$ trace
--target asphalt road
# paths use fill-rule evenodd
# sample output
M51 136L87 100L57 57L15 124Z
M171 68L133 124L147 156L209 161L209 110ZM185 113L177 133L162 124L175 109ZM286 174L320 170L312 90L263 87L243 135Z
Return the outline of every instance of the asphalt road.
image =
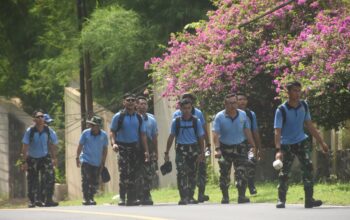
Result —
M180 206L176 204L157 204L153 206L125 207L120 207L113 205L83 206L72 206L48 208L16 209L0 209L0 220L91 220L115 220L119 219L152 220L166 220L170 219L189 220L198 219L205 220L212 219L219 220L234 219L238 220L242 219L249 220L271 220L275 219L282 220L350 220L350 206L326 206L310 209L306 209L301 205L289 205L284 209L276 209L274 204L261 203L257 204L232 204L226 205L207 203L207 204Z

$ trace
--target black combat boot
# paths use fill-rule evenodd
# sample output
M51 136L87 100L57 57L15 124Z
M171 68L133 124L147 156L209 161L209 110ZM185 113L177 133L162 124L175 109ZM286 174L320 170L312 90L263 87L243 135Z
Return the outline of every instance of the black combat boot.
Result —
M276 208L285 208L286 196L286 192L282 191L283 190L279 190L278 193L278 201L276 205Z
M151 195L149 191L147 190L148 191L144 191L143 196L144 194L143 202L142 200L142 205L153 205L153 203Z
M179 200L178 205L187 205L188 203L188 190L186 189L179 189L180 198L180 202Z
M119 191L119 199L118 206L125 206L126 204L126 194L125 190L121 188Z
M257 193L257 191L255 185L254 180L253 178L249 178L248 181L248 186L250 194L251 195L256 195Z
M208 196L204 194L204 189L200 189L199 187L198 192L198 202L201 203L202 203L209 200L209 196Z
M318 207L322 205L322 201L320 200L315 200L313 197L313 187L304 187L305 195L305 202L304 206L305 208L309 208Z
M139 199L138 201L136 198L136 192L134 191L128 191L127 194L127 199L126 206L136 206L140 205Z
M250 199L245 196L246 190L246 186L239 186L241 187L237 187L238 191L238 203L240 204L245 203L249 203L250 201Z
M45 205L47 207L54 207L59 205L59 203L52 200L52 198L50 198L46 200Z
M222 192L223 198L222 196L221 204L229 204L229 198L228 187L227 189L223 189L221 190Z

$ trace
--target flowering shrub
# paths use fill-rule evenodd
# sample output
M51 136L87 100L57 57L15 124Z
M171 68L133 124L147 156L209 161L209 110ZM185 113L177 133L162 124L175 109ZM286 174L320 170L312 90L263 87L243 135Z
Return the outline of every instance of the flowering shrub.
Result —
M164 86L164 96L176 96L186 91L192 91L208 103L217 103L218 97L223 93L240 90L251 91L257 89L256 79L263 75L272 81L261 81L260 86L264 88L265 93L274 93L275 99L285 99L284 85L290 80L298 80L302 82L311 104L317 105L317 100L327 94L330 95L341 91L342 97L350 97L349 55L350 49L350 19L348 7L346 1L326 0L313 1L309 0L296 0L289 4L248 25L242 27L238 26L287 1L269 0L244 0L240 1L220 0L215 3L218 8L217 10L208 12L209 21L198 23L194 35L186 32L171 36L167 50L161 57L153 58L145 64L145 68L150 70L157 86ZM332 125L328 124L327 126L336 127L343 121L350 117L349 112L336 119ZM325 121L316 112L315 120L321 124ZM349 102L343 104L342 99L339 106L346 109L350 109ZM322 106L330 111L332 107L323 102ZM213 105L205 105L206 110L213 111ZM263 101L274 103L273 99ZM330 86L334 89L329 90Z

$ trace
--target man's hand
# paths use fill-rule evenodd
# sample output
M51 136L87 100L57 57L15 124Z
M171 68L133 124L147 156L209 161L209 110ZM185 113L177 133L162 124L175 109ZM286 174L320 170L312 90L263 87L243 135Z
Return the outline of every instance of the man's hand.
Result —
M115 151L117 153L119 150L119 146L117 144L113 144L112 147L113 151Z
M150 161L149 152L147 151L144 153L145 157L145 162L149 162Z
M57 158L52 158L52 163L53 167L57 167Z
M327 154L329 150L329 149L328 145L324 142L322 142L321 145L322 149L321 149L323 153L323 154Z
M164 159L166 162L170 160L169 155L168 151L167 153L166 151L164 154Z
M219 159L220 157L221 159L222 153L221 151L220 148L216 148L215 151L215 156L214 154L215 158Z
M197 160L197 162L204 162L205 160L205 153L203 152L201 152L198 157Z
M79 157L76 157L76 166L79 168L81 164L80 161Z
M278 151L275 156L275 159L278 160L278 159L282 161L283 159L283 153L280 151Z
M24 172L26 172L28 170L28 166L27 162L24 162L21 166L21 170Z

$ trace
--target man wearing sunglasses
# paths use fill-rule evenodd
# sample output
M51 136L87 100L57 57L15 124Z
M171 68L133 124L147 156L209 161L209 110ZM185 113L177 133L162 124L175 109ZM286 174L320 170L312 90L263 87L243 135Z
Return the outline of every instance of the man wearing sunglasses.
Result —
M230 183L231 166L234 165L236 186L238 191L238 203L248 203L251 201L245 196L247 185L247 165L249 164L248 157L248 149L246 141L247 139L254 154L256 151L255 143L253 139L246 113L243 111L238 109L236 94L229 94L225 96L225 109L216 114L213 124L213 138L215 146L215 158L219 159L220 173L220 187L223 196L221 203L224 204L229 204L229 194L228 190Z
M136 162L139 145L141 140L144 151L144 158L145 162L149 162L149 154L147 142L145 123L142 123L142 118L136 111L136 96L133 94L124 94L123 101L124 109L113 116L110 126L110 137L112 148L115 152L119 153L118 161L120 178L119 176L119 186L120 200L118 205L124 205L131 206L140 205L136 198L136 187L135 183L136 175ZM127 194L127 200L125 199Z
M53 201L54 186L55 180L54 168L57 164L56 153L56 146L58 142L56 134L51 128L45 125L44 117L44 113L41 109L33 112L34 125L27 129L22 140L23 145L21 154L22 164L22 169L27 172L28 196L29 200L28 207L32 208L36 206L56 206L59 204Z

